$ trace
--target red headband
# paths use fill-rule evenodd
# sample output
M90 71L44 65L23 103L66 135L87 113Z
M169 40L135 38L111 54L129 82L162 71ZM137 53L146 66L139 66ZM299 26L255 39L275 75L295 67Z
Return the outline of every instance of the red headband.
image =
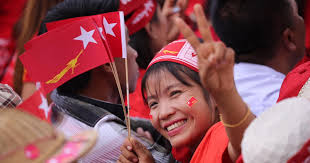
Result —
M192 47L189 42L188 42L184 39L180 40L178 40L173 42L169 44L159 51L156 55L152 60L149 65L147 69L156 63L166 61L178 63L184 65L197 72L198 72L198 59L197 55L195 51Z
M128 20L126 20L126 25L129 31L129 33L130 35L138 31L144 27L145 27L146 24L150 22L156 10L156 4L157 6L156 0L120 0L120 5L119 10L124 12L124 14L125 16L131 14L132 14Z

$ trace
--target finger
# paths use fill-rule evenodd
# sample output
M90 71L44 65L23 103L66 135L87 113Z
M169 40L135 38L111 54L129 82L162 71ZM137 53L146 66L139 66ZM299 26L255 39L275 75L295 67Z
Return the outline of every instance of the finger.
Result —
M171 7L172 8L174 4L174 0L165 0L162 10L164 15L167 16L168 16L169 12L170 9L171 11Z
M123 147L130 151L132 151L132 147L133 148L131 143L129 139L125 139L125 140L122 146Z
M118 162L125 163L134 163L132 161L128 160L122 155L121 154L118 160Z
M187 38L187 40L192 46L195 50L197 50L199 45L200 45L200 43L196 35L195 34L185 22L180 18L176 18L175 23L176 21L176 24L183 35L186 40Z
M149 131L145 131L145 135L153 144L154 142L153 138L150 132Z
M183 12L186 8L188 3L188 0L178 0L176 3L177 7L178 5Z
M138 134L144 136L144 130L140 127L138 127L136 131Z
M129 160L133 162L137 162L138 161L138 157L132 152L128 150L125 146L121 146L120 151L121 151L121 155L125 158L127 159L125 160Z
M214 55L216 60L216 63L219 64L223 61L224 61L224 59L226 51L226 46L221 42L216 42L218 43L214 43L215 51Z
M198 58L200 60L207 60L211 54L215 52L214 47L214 45L209 43L203 43L202 46L200 46Z
M226 52L225 59L226 62L229 63L234 63L235 61L235 52L232 48L228 48Z
M194 12L196 16L199 32L201 33L202 37L205 42L213 42L212 36L210 30L210 22L207 20L202 7L200 4L196 4L194 7Z

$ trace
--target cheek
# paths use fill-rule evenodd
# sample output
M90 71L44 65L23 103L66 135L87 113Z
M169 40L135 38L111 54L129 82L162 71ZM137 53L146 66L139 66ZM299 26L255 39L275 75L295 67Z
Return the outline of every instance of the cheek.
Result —
M149 114L151 122L153 126L156 130L160 132L160 130L161 130L159 121L158 117L158 113L155 111L151 110L150 112L150 116Z

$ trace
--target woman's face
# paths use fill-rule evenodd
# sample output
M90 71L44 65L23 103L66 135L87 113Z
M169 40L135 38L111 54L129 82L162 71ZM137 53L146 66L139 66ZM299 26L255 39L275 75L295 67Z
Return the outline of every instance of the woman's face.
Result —
M215 113L214 108L210 108L205 98L201 87L184 74L184 78L192 86L187 86L183 84L178 80L169 72L166 69L149 76L146 82L146 92L147 102L150 109L151 121L154 127L164 136L168 139L173 147L179 147L186 146L195 149L214 122L214 117ZM191 106L188 103L192 97L198 101Z

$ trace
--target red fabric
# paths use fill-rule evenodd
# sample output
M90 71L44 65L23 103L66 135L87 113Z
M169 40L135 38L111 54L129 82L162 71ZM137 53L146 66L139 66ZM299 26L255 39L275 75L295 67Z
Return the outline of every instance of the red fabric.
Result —
M242 155L240 155L236 162L237 163L244 163L243 160Z
M146 24L150 22L156 10L157 3L156 0L147 0L146 2L134 11L130 18L126 20L126 25L129 31L130 36L131 35L143 28Z
M308 140L298 152L292 157L286 162L288 163L306 163L310 161L310 140Z
M104 41L105 39L104 43L109 52L114 56L110 58L117 57L121 57L126 58L127 54L126 46L127 47L126 41L126 37L124 20L124 16L122 12L109 12L111 13L106 13L97 15L80 17L72 18L58 21L49 23L46 24L48 31L50 31L58 27L64 26L83 19L89 19L89 18L93 19L98 27L99 30L102 30L101 35ZM106 41L108 42L106 45Z
M189 16L193 13L193 9L195 4L201 4L203 6L205 2L206 1L208 0L189 0L188 5L188 6L185 11L185 15Z
M142 4L143 6L146 1L147 3L147 0L141 0L137 1L133 0L120 0L119 11L123 11L125 16L131 13L135 10L141 7L142 7Z
M24 84L26 82L34 82L30 79L29 75L25 69L24 70L23 76L23 80Z
M77 21L67 26L60 27L37 37L32 40L25 45L26 52L20 56L20 58L31 79L35 81L40 81L46 92L48 93L62 84L74 77L80 74L110 61L107 51L103 43L100 35L96 27L95 22L91 19L82 19L84 20ZM86 37L88 38L92 38L93 42L86 42L79 40L82 36L86 36L86 32L91 34Z
M184 147L180 148L172 148L172 154L175 159L182 163L188 163L190 161L191 157L191 153L190 148Z
M15 24L21 15L25 4L26 0L1 0L0 3L0 38L11 38L12 34L13 28Z
M282 100L290 97L294 97L298 95L300 90L308 79L309 79L310 75L310 62L307 62L300 65L287 74L286 78L284 80L280 89L279 97L277 101L278 102Z
M39 89L30 97L24 101L24 102L17 106L17 109L19 109L27 112L41 119L50 123L51 121L51 108L48 107L48 104L46 99L45 94L43 90Z
M228 146L229 140L226 133L224 125L220 122L218 122L210 128L201 142L197 148L190 162L193 163L222 163L222 159L226 150Z
M13 82L14 74L15 66L17 58L16 54L15 57L14 55L10 63L6 69L5 72L4 76L1 82L3 84L7 84L11 86L12 88L13 86Z
M129 97L130 97L130 116L133 117L137 117L141 118L150 119L149 112L150 114L150 110L148 106L144 103L141 90L141 82L144 75L146 71L147 70L141 69L140 70L140 75L137 81L137 84L135 92L131 93ZM127 103L127 102L128 101L124 102Z

